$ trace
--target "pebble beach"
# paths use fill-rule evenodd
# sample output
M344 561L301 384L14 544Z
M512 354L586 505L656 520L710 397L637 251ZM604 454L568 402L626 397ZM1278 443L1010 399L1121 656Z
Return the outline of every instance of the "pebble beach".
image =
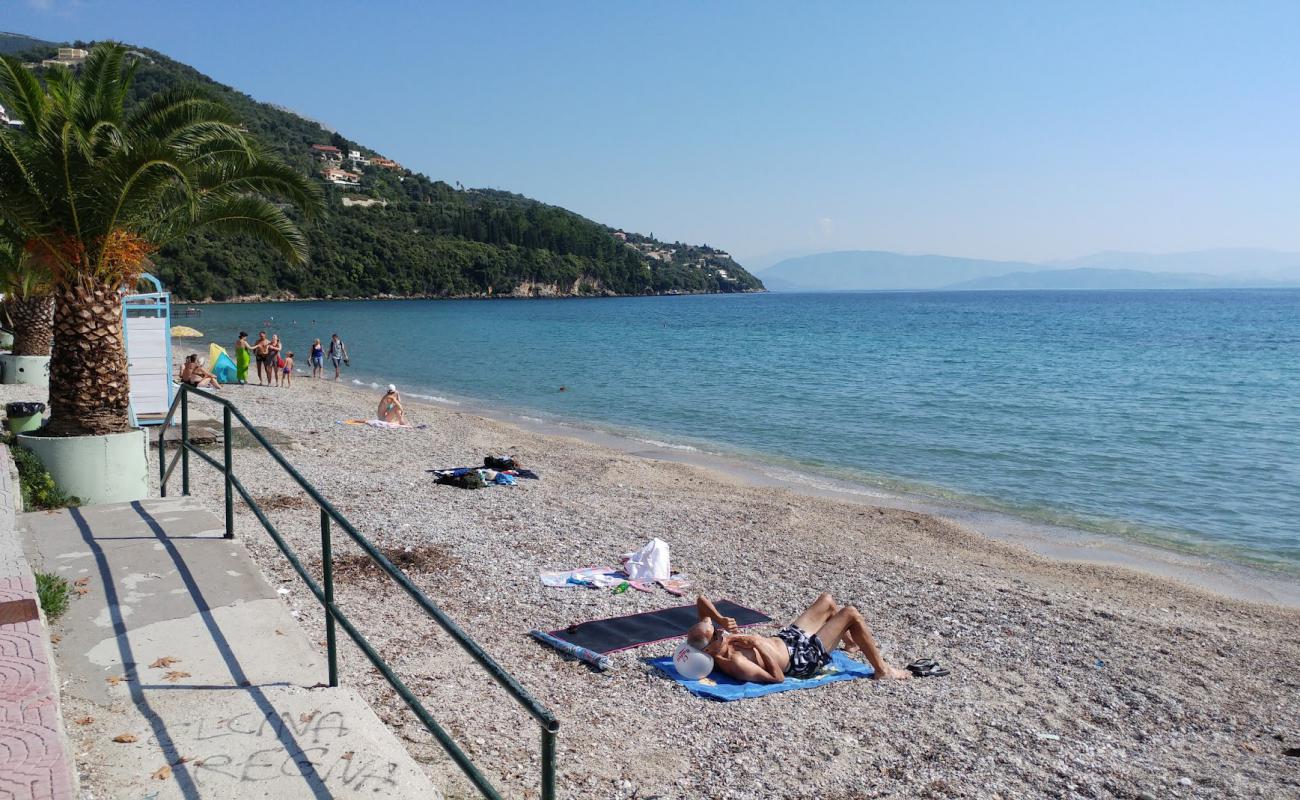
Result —
M406 402L408 420L427 428L387 431L335 422L373 416L378 394L344 383L298 376L292 389L233 385L222 390L359 529L402 564L420 587L561 720L557 779L561 796L590 798L1293 797L1300 795L1300 610L1243 602L1138 571L1051 560L927 515L748 485L706 468L643 458L571 438L545 435L443 406ZM671 544L673 563L701 593L761 609L782 625L824 590L862 610L892 665L930 657L952 670L947 677L893 681L858 680L731 703L698 700L641 661L672 652L672 642L617 653L604 673L538 645L527 631L683 604L669 593L543 588L538 572L609 564L655 535ZM540 736L536 723L393 584L360 564L359 549L335 535L338 603L506 797L536 797L540 770ZM341 681L358 688L450 798L475 796L467 781L359 651L340 633ZM236 447L236 471L314 573L320 570L319 513L292 480L260 450ZM305 629L325 648L322 612L252 514L240 504L236 531ZM429 469L479 463L486 454L513 454L542 478L475 491L435 484ZM193 494L216 511L223 501L220 475L194 460Z

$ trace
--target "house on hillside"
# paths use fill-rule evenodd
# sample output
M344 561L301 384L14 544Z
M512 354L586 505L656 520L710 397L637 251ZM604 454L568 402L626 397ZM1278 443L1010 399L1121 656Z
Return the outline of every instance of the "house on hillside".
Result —
M57 66L66 67L79 65L85 61L89 54L87 50L81 48L59 47L56 58L43 60L40 64L45 67Z
M320 161L332 163L341 164L343 160L343 155L340 149L331 145L313 144L310 149L311 153Z
M357 168L370 165L371 160L363 156L359 150L350 150L348 154L348 160L350 160L354 168Z
M337 185L350 186L355 186L360 184L360 175L337 168L325 168L321 173L323 178L328 181Z
M617 231L612 234L614 238L622 242L627 242L627 234L621 230Z
M375 156L370 161L371 164L377 167L400 171L404 168L397 162L387 158L379 156Z

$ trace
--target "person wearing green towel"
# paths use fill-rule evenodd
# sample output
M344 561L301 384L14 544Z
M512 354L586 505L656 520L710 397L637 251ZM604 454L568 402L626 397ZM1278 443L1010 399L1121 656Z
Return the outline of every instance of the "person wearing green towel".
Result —
M248 333L241 330L236 346L236 356L237 378L239 385L245 385L249 366L251 362L251 349L247 340Z

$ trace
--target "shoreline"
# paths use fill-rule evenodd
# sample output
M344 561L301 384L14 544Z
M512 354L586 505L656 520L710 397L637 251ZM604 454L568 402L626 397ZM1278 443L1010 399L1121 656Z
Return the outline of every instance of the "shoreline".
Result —
M402 392L405 403L480 417L542 435L570 438L648 460L684 464L712 471L756 488L783 488L802 495L873 507L883 507L926 514L962 526L991 541L1016 544L1042 556L1071 563L1124 568L1182 582L1190 587L1238 600L1300 608L1300 580L1284 572L1246 563L1222 554L1198 554L1125 537L1036 520L1003 511L924 494L895 491L818 473L815 481L791 468L763 461L760 454L713 452L699 447L641 438L667 435L645 431L607 430L601 422L539 417L522 410L496 410L467 399L453 399L423 385L420 392ZM345 377L339 382L359 391L376 390L384 383Z
M221 300L212 299L192 300L172 297L172 306L236 305L266 303L354 302L416 300L523 300L548 299L552 300L663 297L768 293L767 288L759 289L745 289L725 292L676 290L667 292L655 292L640 294L626 294L603 292L584 294L575 293L479 294L451 295L440 294L394 295L383 294L358 297L313 297L244 295ZM173 314L174 318L185 315Z

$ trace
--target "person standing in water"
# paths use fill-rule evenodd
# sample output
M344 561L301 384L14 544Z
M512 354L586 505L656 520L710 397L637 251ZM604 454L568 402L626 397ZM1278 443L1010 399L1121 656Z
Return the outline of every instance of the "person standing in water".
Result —
M323 373L324 351L319 338L315 338L313 342L310 353L310 361L312 369L312 377L318 379L323 377Z
M247 340L247 332L241 331L235 348L236 352L237 381L241 385L245 385L247 381L248 368L251 360L251 349Z
M350 366L350 362L347 350L345 345L336 332L331 337L328 353L330 359L333 365L335 373L334 380L340 379L340 365L343 364Z

